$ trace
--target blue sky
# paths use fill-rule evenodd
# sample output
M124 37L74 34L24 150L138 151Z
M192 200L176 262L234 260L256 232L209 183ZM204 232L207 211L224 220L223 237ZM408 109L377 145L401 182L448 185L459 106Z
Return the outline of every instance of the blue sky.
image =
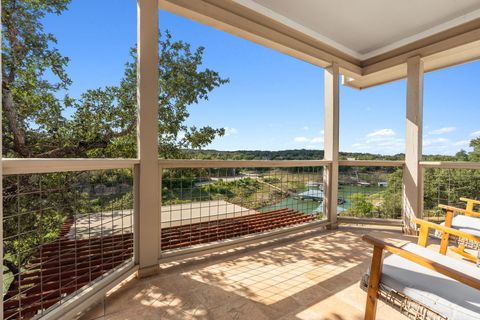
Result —
M175 39L187 41L194 47L205 46L204 66L218 71L222 76L230 78L230 83L214 90L211 94L209 100L190 107L191 116L187 123L198 126L207 125L226 128L226 136L218 138L208 148L223 150L277 150L306 148L323 149L323 69L214 29L165 12L160 12L160 30L168 29ZM68 93L73 97L78 97L86 89L117 84L122 75L124 63L129 59L129 48L136 44L136 0L73 0L68 11L61 16L48 16L45 20L45 30L56 35L60 51L71 59L68 71L73 81ZM424 154L453 154L462 148L468 150L468 140L480 135L480 91L477 86L480 73L480 61L426 74L424 98ZM341 104L340 151L370 152L388 154L404 152L406 84L404 80L361 91L341 86Z

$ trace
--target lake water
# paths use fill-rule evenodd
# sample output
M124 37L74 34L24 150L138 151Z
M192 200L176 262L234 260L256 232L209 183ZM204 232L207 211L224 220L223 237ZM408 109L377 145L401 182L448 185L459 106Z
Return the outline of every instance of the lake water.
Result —
M289 208L306 214L310 214L318 212L323 212L323 203L318 201L308 200L303 200L296 197L289 197L276 204L257 209L260 211L270 211L285 208ZM337 212L340 213L350 208L351 204L351 196L356 193L360 193L368 195L377 193L386 189L384 187L370 186L362 187L354 185L343 185L338 192L338 198L344 200L337 207ZM299 194L307 192L318 193L318 189L310 188L298 192Z

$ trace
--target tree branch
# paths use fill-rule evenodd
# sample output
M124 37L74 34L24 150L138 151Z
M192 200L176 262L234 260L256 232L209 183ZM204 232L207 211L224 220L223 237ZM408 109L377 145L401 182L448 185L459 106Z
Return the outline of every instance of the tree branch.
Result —
M25 139L25 132L20 122L19 121L12 94L8 85L4 80L2 83L2 101L9 127L13 134L13 147L14 151L18 153L23 157L29 157L31 154L26 146Z

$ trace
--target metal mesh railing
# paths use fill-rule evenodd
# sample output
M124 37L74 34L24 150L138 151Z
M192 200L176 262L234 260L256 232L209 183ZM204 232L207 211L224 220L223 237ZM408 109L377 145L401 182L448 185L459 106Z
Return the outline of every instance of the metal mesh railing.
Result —
M323 219L323 167L298 167L294 168L231 168L163 169L161 219L162 223L161 242L162 250L179 249L192 246L256 233L260 233L290 226Z
M338 202L337 212L341 216L363 218L401 219L402 209L402 179L403 169L400 167L369 167L347 166L341 166L339 169L339 179Z
M3 301L4 319L28 319L40 314L53 305L60 303L68 296L72 296L77 290L101 277L133 258L133 178L131 169L115 169L109 170L19 175L11 175L3 177L3 213L4 279L3 283L4 293Z
M460 201L460 198L463 197L480 200L480 170L468 169L452 169L430 168L424 168L424 218L429 220L441 222L445 219L445 212L437 207L440 204L450 205L461 208L465 208L465 202ZM474 210L480 210L477 206Z

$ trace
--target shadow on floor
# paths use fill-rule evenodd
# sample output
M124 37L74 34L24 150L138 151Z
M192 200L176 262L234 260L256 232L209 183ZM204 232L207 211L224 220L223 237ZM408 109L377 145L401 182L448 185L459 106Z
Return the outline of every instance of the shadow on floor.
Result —
M403 236L397 231L387 231L372 229L344 228L339 230L326 232L279 244L275 244L248 250L212 256L205 259L196 258L172 265L163 266L161 273L157 276L141 280L133 279L105 298L103 304L96 307L82 317L83 320L92 319L194 319L198 320L217 319L329 319L335 320L362 319L365 296L357 284L370 263L371 247L360 240L362 234L369 233L392 242L403 243L413 238ZM388 314L388 320L404 318L386 306L379 306L379 319Z

